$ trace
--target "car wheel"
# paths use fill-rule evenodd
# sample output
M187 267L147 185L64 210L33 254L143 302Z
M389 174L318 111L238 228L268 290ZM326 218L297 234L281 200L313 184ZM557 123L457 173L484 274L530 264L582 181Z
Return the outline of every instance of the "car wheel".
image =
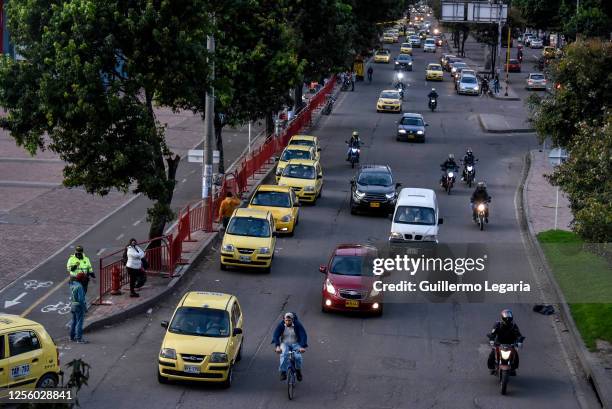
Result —
M169 379L166 377L162 376L158 369L157 373L158 383L163 384L167 384L169 383Z
M227 379L221 384L222 388L227 389L231 387L233 380L233 365L230 364L230 366L228 372Z
M44 375L37 381L36 388L55 388L58 384L58 380L57 375L50 373L48 373Z

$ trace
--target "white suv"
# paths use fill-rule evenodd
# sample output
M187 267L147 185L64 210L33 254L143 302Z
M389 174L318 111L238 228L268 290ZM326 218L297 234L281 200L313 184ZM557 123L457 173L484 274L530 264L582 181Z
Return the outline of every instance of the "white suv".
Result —
M426 52L430 51L434 53L436 52L436 48L435 39L433 38L427 38L424 43L423 51Z

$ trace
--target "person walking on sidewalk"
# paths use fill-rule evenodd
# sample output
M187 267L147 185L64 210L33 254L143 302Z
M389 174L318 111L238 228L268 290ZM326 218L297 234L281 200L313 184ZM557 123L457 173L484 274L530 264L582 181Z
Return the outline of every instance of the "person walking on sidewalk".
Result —
M226 229L230 219L235 209L238 208L241 202L238 198L235 198L231 192L227 192L226 197L220 204L219 215L219 219L222 220L223 225L224 229Z
M355 84L356 80L356 73L357 72L353 71L350 73L351 85L351 91L354 91Z
M88 343L82 336L83 332L83 326L85 315L87 311L87 305L84 287L83 284L87 279L87 275L83 272L79 272L74 279L70 281L71 301L71 307L72 319L70 329L70 340L79 343Z
M373 77L373 68L374 67L370 66L367 71L368 80L370 84L371 84Z
M500 90L499 76L500 75L496 74L494 80L494 93L497 94L498 94Z
M130 290L130 297L139 297L139 293L136 293L135 289L140 287L143 285L137 285L137 281L141 281L141 276L145 274L142 270L143 266L143 262L142 261L145 256L145 252L138 246L136 239L132 238L126 248L124 255L125 263L129 278Z
M80 245L75 246L75 253L69 257L67 264L67 270L70 277L71 281L74 281L79 273L84 273L85 277L84 281L82 281L82 285L86 294L88 287L89 279L96 277L93 270L90 260L84 253L84 248Z

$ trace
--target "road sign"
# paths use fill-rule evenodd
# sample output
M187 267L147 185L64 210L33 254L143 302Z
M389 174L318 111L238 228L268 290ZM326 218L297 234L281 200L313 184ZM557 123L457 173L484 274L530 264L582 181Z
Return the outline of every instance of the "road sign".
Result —
M193 149L189 150L188 151L188 162L193 163L203 163L203 150ZM213 164L218 164L220 155L218 150L214 150L213 153Z
M442 2L442 9L441 22L462 22L466 20L465 8L465 4L462 2Z
M446 1L441 3L442 9L441 22L463 22L486 23L499 23L501 14L501 22L505 23L507 19L508 7L506 4L491 4L488 2L470 2L456 1L454 2Z

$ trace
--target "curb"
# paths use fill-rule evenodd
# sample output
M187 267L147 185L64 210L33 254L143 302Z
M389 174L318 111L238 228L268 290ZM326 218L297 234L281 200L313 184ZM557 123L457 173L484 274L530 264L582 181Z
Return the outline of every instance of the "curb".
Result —
M527 181L531 171L532 153L530 152L525 155L524 164L524 170L521 180L520 211L518 213L520 216L520 228L525 232L530 244L536 255L540 269L544 271L558 301L555 303L558 308L559 314L569 333L572 346L577 356L582 370L592 385L596 394L604 409L612 409L612 388L606 388L601 380L606 376L601 368L594 362L592 357L586 348L579 333L566 300L547 261L544 253L537 238L529 219L529 211L527 205Z
M487 127L482 119L483 118L479 115L478 114L478 119L481 126L484 132L489 133L499 134L518 133L532 133L536 131L533 129L527 128L505 129L507 130L501 129L492 129Z
M522 99L519 97L514 97L498 96L494 93L490 93L489 95L494 99L498 100L513 101L519 101Z

